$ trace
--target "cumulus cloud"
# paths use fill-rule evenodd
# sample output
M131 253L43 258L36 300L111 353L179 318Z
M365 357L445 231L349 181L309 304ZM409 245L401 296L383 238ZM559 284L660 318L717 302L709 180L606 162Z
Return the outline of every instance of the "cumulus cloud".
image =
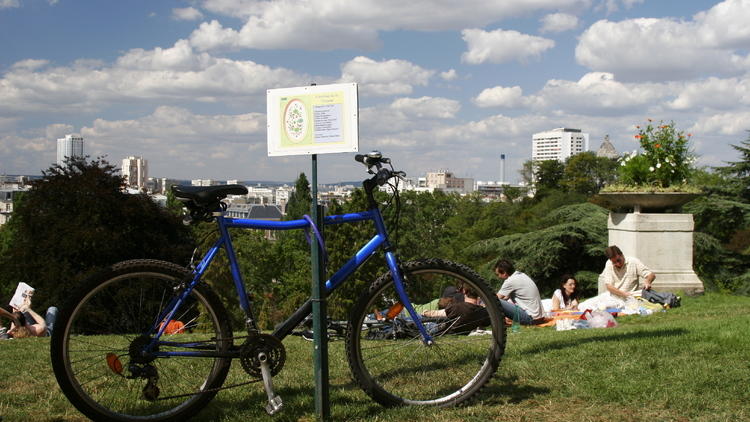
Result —
M704 80L690 81L683 84L677 93L677 97L668 103L669 107L675 110L705 109L708 108L712 109L723 110L735 108L739 105L745 107L750 106L750 78L728 78L724 79L712 77Z
M668 18L642 18L613 22L606 20L598 21L583 33L576 49L576 61L594 70L614 73L623 80L675 80L714 75L737 75L750 70L750 58L745 47L750 43L750 28L745 24L750 18L750 8L745 0L726 0L707 11L697 14L691 21L680 21Z
M750 111L734 111L730 112L722 113L712 115L700 116L697 122L688 131L695 133L718 133L724 135L744 135L748 128L748 123L750 120Z
M309 82L310 77L282 68L273 68L250 61L214 57L206 53L196 53L184 39L169 48L156 48L152 50L134 49L125 53L108 67L97 61L79 61L68 67L49 67L47 61L35 60L25 60L14 65L0 79L0 111L12 114L37 111L62 110L69 112L92 111L103 106L131 100L190 101L214 102L223 99L230 101L261 95L271 86L295 86Z
M412 118L428 118L449 119L454 118L456 114L460 109L460 104L458 101L445 98L436 98L424 96L420 98L400 98L394 101L391 105L392 109L400 111L406 116Z
M536 103L546 109L564 110L568 112L596 115L604 115L641 110L653 104L657 104L666 96L671 94L673 90L669 85L652 83L624 83L616 80L611 73L599 72L593 72L585 75L577 81L557 80L549 80L536 96Z
M481 91L479 95L472 100L475 105L482 108L489 107L513 107L519 105L523 97L522 87L517 86L509 87L497 86L492 88L488 88Z
M378 32L396 30L436 31L443 30L457 30L469 27L481 27L493 22L542 10L557 10L588 5L590 0L537 0L533 2L489 2L481 0L468 0L461 2L442 2L437 6L433 0L417 0L406 2L398 0L366 0L355 2L346 1L312 0L304 2L285 0L270 2L255 0L232 1L224 0L207 0L202 3L203 8L212 12L242 19L246 21L240 30L225 28L217 21L202 25L191 35L191 41L202 50L217 48L253 48L264 49L299 48L315 50L330 50L340 48L372 49L379 46Z
M176 8L172 9L172 18L176 20L190 21L194 20L198 20L203 18L203 14L197 9L193 7L189 7L185 8Z
M546 33L550 33L563 32L577 28L579 24L578 18L574 15L563 13L555 13L553 14L548 14L541 19L542 26L539 32Z
M148 159L154 176L165 176L165 162L180 163L180 166L195 166L199 168L226 169L226 160L243 156L251 160L250 147L265 146L266 117L261 113L252 113L236 115L210 115L196 114L182 107L159 106L152 114L129 120L119 120L95 119L91 125L81 129L80 133L84 137L88 151L95 154L106 153L115 160L137 152Z
M17 0L0 0L0 9L11 8L16 8L20 7L20 2Z
M258 49L274 49L295 48L318 51L327 51L344 48L374 49L380 45L376 31L363 26L352 26L319 19L315 11L310 10L311 16L300 13L277 13L279 9L272 9L264 22L254 16L239 30L224 27L216 20L202 23L190 36L191 43L200 50L249 48ZM309 3L300 3L300 8L309 7ZM290 28L306 28L302 31L289 30Z
M644 0L604 0L594 8L598 10L603 9L607 14L611 14L620 10L620 5L624 6L627 10L636 4L643 3Z
M471 64L480 64L485 62L502 63L516 60L524 62L531 58L538 58L543 52L555 46L555 42L553 40L521 33L513 30L502 30L486 31L479 29L467 29L462 31L462 36L467 45L468 51L462 55L462 61Z
M450 69L450 70L443 72L440 73L440 78L447 81L455 80L458 76L456 71L454 70L456 69Z
M339 82L357 82L361 92L370 95L379 96L400 95L411 94L415 85L424 86L428 84L430 78L434 75L435 71L425 69L408 61L397 59L378 61L362 56L358 56L342 65L342 75Z

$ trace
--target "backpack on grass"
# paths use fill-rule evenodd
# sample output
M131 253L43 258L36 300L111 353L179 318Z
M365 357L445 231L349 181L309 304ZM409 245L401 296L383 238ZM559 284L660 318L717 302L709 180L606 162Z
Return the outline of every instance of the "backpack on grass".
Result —
M661 304L671 308L679 307L680 305L681 298L673 293L667 292L656 292L650 289L642 289L642 297L650 302L655 303Z

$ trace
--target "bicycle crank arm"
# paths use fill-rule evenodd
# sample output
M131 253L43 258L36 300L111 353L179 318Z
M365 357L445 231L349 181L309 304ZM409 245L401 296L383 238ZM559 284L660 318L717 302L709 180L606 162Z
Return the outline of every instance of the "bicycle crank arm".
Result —
M268 397L268 402L266 406L266 411L269 415L273 415L282 409L283 405L282 398L274 393L272 380L271 369L269 364L267 355L263 352L258 354L258 359L260 363L260 367L264 385L264 387Z

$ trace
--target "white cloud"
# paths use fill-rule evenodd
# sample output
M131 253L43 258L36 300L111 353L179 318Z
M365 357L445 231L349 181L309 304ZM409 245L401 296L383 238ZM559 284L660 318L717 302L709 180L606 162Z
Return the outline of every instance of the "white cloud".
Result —
M654 104L658 104L666 96L671 94L672 90L669 85L650 83L637 84L633 83L623 83L616 80L612 74L601 72L593 72L585 75L578 81L556 80L549 80L540 92L536 94L536 105L541 105L543 109L562 110L571 113L582 113L592 115L608 115L614 113L641 111Z
M455 80L458 76L456 71L454 70L456 69L450 69L450 70L443 72L440 73L441 80L442 79L448 81Z
M248 161L252 159L249 150L261 146L265 147L266 117L261 113L252 113L236 115L207 115L197 114L180 107L160 106L152 114L130 120L117 120L95 119L91 126L82 128L80 132L85 140L85 146L88 154L108 154L114 162L121 157L131 155L135 152L147 158L152 166L151 173L155 176L167 176L164 163L179 162L181 166L193 166L206 169L226 169L227 159L245 156Z
M364 0L355 2L342 0L311 0L303 2L288 0L270 2L251 0L236 1L220 0L204 0L202 7L213 12L243 19L245 23L240 30L225 28L218 22L202 25L191 35L191 40L198 49L205 50L216 48L249 48L266 49L299 48L314 50L330 50L340 48L372 49L379 46L378 32L396 30L436 31L445 30L458 30L469 27L482 27L493 22L542 10L557 10L587 6L591 0L537 0L530 2L467 0L460 2L441 0L437 3L433 0L417 0L405 2L400 0Z
M462 36L469 50L462 55L462 61L472 64L480 64L485 62L500 63L516 60L524 62L531 58L538 58L543 52L555 46L554 40L525 34L511 30L496 30L488 32L480 29L466 29L462 31Z
M45 66L49 64L49 60L35 59L27 59L14 63L11 67L11 69L17 69L34 70Z
M523 97L522 87L517 86L509 87L497 86L496 87L484 89L479 95L472 100L477 107L513 107L519 105Z
M203 18L203 14L197 9L193 7L189 7L185 8L172 8L172 18L178 20L190 21L193 20L198 20Z
M605 20L598 21L583 33L576 49L576 58L579 63L594 70L615 73L621 80L672 80L687 79L699 76L736 75L750 70L750 61L746 47L750 42L750 30L745 23L750 20L750 8L747 0L727 0L702 13L697 14L691 21L681 21L665 18L642 18L613 22Z
M595 7L595 10L599 10L603 9L607 14L611 14L620 10L620 2L628 10L636 4L643 3L644 0L603 0L600 4Z
M171 48L156 48L152 50L134 49L124 54L111 66L104 66L101 62L79 61L68 67L44 67L47 63L43 61L25 60L14 65L0 79L0 112L16 113L53 110L70 112L93 111L105 106L132 100L188 101L213 102L223 99L233 103L253 96L257 102L269 87L282 86L295 86L309 82L310 77L282 68L273 68L253 62L212 57L207 53L195 53L186 41L180 40Z
M700 116L697 122L688 131L695 133L707 133L705 134L718 133L724 135L744 135L750 127L747 122L750 122L750 111L734 111L730 112L704 116Z
M545 33L554 32L563 32L577 28L579 24L578 18L574 15L563 13L555 13L553 14L548 14L541 19L542 27L539 32Z
M729 48L733 47L745 49L746 52L750 41L750 27L747 23L750 18L750 3L746 0L726 0L716 5L707 11L699 13L694 16L694 21L700 25L699 31L698 35L705 44L709 46L722 47Z
M17 0L0 0L0 9L11 8L16 8L20 7L20 2Z
M425 69L408 61L396 59L386 60L379 62L364 56L358 56L342 65L342 75L339 82L357 82L362 93L375 96L403 95L412 93L414 85L423 86L428 84L430 78L434 75L435 71Z
M712 77L704 80L690 81L685 83L679 90L675 99L668 103L669 107L676 110L687 111L697 109L704 109L708 108L721 110L732 109L738 106L750 107L750 77L721 79L716 77Z
M327 51L344 48L374 49L380 45L377 36L377 31L361 26L352 26L319 19L313 10L300 10L293 13L284 13L273 7L266 21L253 16L239 31L224 27L215 19L208 23L204 22L190 36L191 43L200 50L248 48L259 49L273 49L296 48L318 51ZM309 7L309 3L300 3L300 8ZM307 28L303 31L289 30L291 28ZM307 11L314 16L306 15Z
M428 118L449 119L454 118L456 114L460 109L460 104L458 101L445 98L436 98L424 96L420 98L400 98L396 100L391 104L391 108L399 111L409 118Z

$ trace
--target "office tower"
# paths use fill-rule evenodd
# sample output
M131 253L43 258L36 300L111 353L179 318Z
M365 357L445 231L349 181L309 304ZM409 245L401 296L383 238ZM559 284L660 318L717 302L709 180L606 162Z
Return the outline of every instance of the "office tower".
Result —
M579 129L561 128L557 128L552 130L533 134L532 139L532 161L556 160L563 161L571 156L584 151L588 151L589 133L584 133Z
M126 187L137 189L144 189L148 178L148 166L147 161L141 157L130 156L122 160L121 171L126 180Z
M79 135L68 134L63 138L57 138L57 164L61 166L64 164L65 158L79 157L83 158L83 138Z

